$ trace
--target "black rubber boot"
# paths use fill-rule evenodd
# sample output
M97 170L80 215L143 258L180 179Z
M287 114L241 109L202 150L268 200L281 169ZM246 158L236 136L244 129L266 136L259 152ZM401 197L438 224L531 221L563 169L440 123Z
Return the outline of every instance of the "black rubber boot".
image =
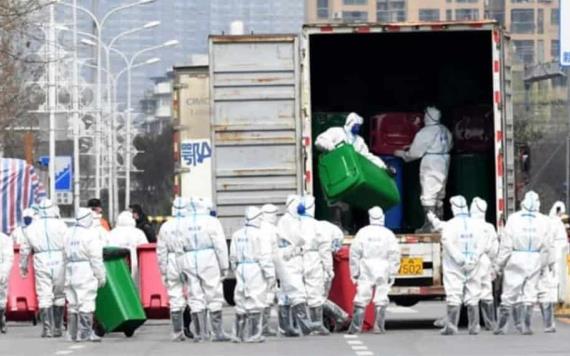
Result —
M290 337L296 337L300 336L300 332L294 328L293 323L293 319L291 313L291 307L288 305L280 305L278 308L278 320L280 332L285 336Z
M171 311L170 316L172 327L173 332L172 337L172 341L184 341L185 339L183 328L183 311Z
M385 324L386 318L386 314L387 306L383 305L385 306L376 306L375 311L375 323L373 331L376 334L382 334L386 333Z
M53 337L53 310L50 306L50 308L41 308L40 311L40 319L42 323L42 332L41 337L44 338L49 338Z
M63 337L63 327L65 308L64 306L54 306L53 309L54 320L53 337L59 338L58 337Z
M265 307L263 313L263 335L266 336L276 336L277 332L270 327L271 313L272 308L270 307Z
M486 330L490 331L491 330L495 330L497 326L496 318L494 300L486 300L480 302L480 308L482 313L483 321Z
M7 327L6 322L5 309L0 309L0 333L5 334L7 333Z
M334 320L335 325L334 326L334 332L339 332L347 330L350 325L351 321L349 315L342 308L332 301L327 299L323 306L323 312L325 316Z
M316 332L317 334L322 336L326 336L330 335L330 331L324 326L323 319L323 308L321 307L317 307L313 308L310 308L310 314L312 323L317 327L317 331Z
M531 328L531 323L533 311L534 310L533 305L524 305L522 309L522 313L521 313L523 325L523 330L522 334L525 335L532 335L533 333L532 329Z
M68 337L68 341L74 342L78 341L79 319L78 314L76 313L68 313L67 326Z
M307 312L307 303L300 303L292 307L292 313L296 323L299 327L302 334L307 335L311 334L316 329L311 322Z
M500 306L499 310L498 323L496 330L494 332L495 335L502 335L506 334L508 325L508 322L511 314L512 308L513 307L505 306Z
M458 326L461 306L455 305L447 305L447 322L443 329L439 332L443 335L453 335L457 334L458 330Z
M480 314L479 305L469 305L467 306L468 316L468 331L470 335L478 335L480 331Z
M555 321L554 314L554 304L552 303L541 303L540 305L542 317L543 318L544 330L545 333L555 333L556 331Z
M360 306L355 305L354 308L352 321L348 331L348 334L352 334L361 333L362 331L362 327L364 320L365 312L365 308Z
M212 328L213 337L212 342L225 342L231 340L227 337L223 328L222 311L220 310L214 312L210 312L210 320Z

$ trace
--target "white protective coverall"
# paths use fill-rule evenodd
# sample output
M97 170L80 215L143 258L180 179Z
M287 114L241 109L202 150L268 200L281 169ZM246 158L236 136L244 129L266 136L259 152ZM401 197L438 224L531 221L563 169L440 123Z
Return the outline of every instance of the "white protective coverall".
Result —
M278 239L279 241L278 231L276 226L278 218L278 208L272 204L266 204L261 208L262 212L262 218L261 227L264 231L262 235L264 239L262 242L263 254L271 254L276 274L276 279L285 280L286 278L286 270L283 261L279 252ZM271 315L271 311L272 307L275 303L277 288L276 282L274 285L268 285L267 296L266 300L267 304L264 310L263 319L263 336L272 336L276 335L276 332L270 328L269 322Z
M328 296L326 291L327 285L334 275L333 271L332 260L331 239L328 228L315 219L315 200L314 196L306 195L302 197L301 202L304 212L300 217L300 226L305 241L303 245L303 266L305 287L311 320L314 324L319 326L318 334L323 335L331 334L323 323L323 308Z
M74 341L98 340L92 330L93 316L98 289L104 286L106 282L106 272L103 262L103 247L93 227L93 216L90 209L80 208L76 217L76 225L68 230L65 239L65 293L67 301L69 338Z
M321 249L321 259L323 263L323 268L325 276L325 285L324 292L325 302L323 306L323 312L325 316L334 321L334 331L341 331L348 327L350 320L349 316L342 308L332 301L328 299L333 280L335 275L333 257L341 248L344 237L343 231L337 226L327 221L318 221L319 229L324 237L329 241L330 247L328 251Z
M42 337L62 336L63 317L65 301L64 284L64 238L68 229L64 222L57 217L57 211L54 204L48 199L43 199L38 206L38 218L26 229L26 238L22 241L20 251L20 270L23 275L27 275L28 257L32 252L35 275L36 292L40 309L40 317L43 325L42 332Z
M13 262L14 253L13 252L13 242L9 237L2 233L0 233L0 333L6 333L6 326L5 311L7 301L8 283L9 278Z
M203 200L192 198L189 203L189 217L184 219L183 231L185 231L184 239L177 253L177 261L182 270L184 278L188 279L189 291L189 305L192 312L192 324L194 328L194 341L200 341L208 339L208 333L206 311L209 312L214 334L214 341L223 341L227 340L223 332L222 325L223 286L222 281L229 269L228 250L222 225L217 218L210 216Z
M388 294L398 272L400 264L400 250L396 236L384 226L385 217L382 209L374 206L369 212L370 225L364 227L358 231L350 247L350 271L352 279L357 285L357 290L354 300L354 307L353 320L348 333L356 333L362 330L365 308L373 300L376 310L375 333L385 333L385 314L389 301Z
M551 223L550 246L550 255L549 259L551 262L548 266L544 267L540 275L538 283L538 300L540 304L544 324L545 328L545 332L556 332L554 314L555 304L564 301L561 285L561 280L565 280L567 275L567 268L566 257L568 253L568 239L565 226L560 217L565 213L565 206L563 202L558 201L552 207L550 211L549 216Z
M320 134L315 141L315 145L320 151L327 152L333 151L340 143L345 143L353 145L355 151L366 157L366 158L379 167L385 169L386 167L385 163L379 158L370 153L368 147L363 139L359 134L360 129L363 123L363 118L355 113L350 113L347 117L344 127L333 127Z
M146 244L147 240L145 234L141 230L136 228L136 223L130 211L123 211L118 215L116 227L108 234L107 246L119 247L129 249L130 253L131 269L131 273L134 281L138 283L138 263L137 248L139 245Z
M271 250L264 249L262 241L269 239L264 234L267 230L262 229L263 212L259 209L254 207L247 207L245 215L245 226L233 234L230 249L230 265L236 277L236 286L234 294L236 313L236 319L234 335L237 341L258 342L263 340L263 328L262 313L267 305L267 295L268 287L275 284L276 277Z
M182 271L177 262L176 251L182 251L181 247L185 239L185 232L184 227L188 226L185 222L189 215L188 206L188 200L184 198L178 197L173 201L172 212L173 218L165 222L160 229L157 240L157 256L160 272L169 297L170 311L170 315L173 328L173 341L180 341L184 340L183 324L183 313L187 303L185 299L184 290L185 281L182 277ZM145 244L147 240L145 235L141 231ZM182 253L180 257L184 257Z
M471 202L470 213L471 217L475 222L479 224L484 233L485 239L483 243L485 247L484 253L481 256L479 270L481 277L481 288L480 301L484 323L487 330L494 330L496 326L495 307L493 293L493 282L496 276L493 266L495 265L499 247L499 243L497 233L494 226L485 220L488 204L482 199L477 197Z
M464 197L456 196L449 199L454 217L443 225L441 241L443 249L443 267L444 287L446 292L447 312L447 323L442 332L445 336L457 333L461 304L465 304L468 308L469 334L477 334L479 330L479 303L481 292L481 285L480 260L486 248L486 241L484 231L479 223L469 217L469 208Z
M435 211L437 216L441 219L443 215L443 200L446 194L446 189L450 160L449 153L453 147L452 134L445 126L440 123L441 117L440 111L434 107L428 107L426 110L424 120L425 125L416 135L410 148L406 151L397 150L394 154L408 162L421 158L420 171L420 182L422 189L420 200L422 205L426 211ZM423 228L430 228L426 224Z
M539 197L537 193L530 191L525 196L521 204L521 210L513 214L508 218L501 241L496 267L499 271L503 270L503 282L497 334L505 333L511 311L517 302L521 304L522 333L527 334L533 333L530 328L533 305L538 302L538 293L537 286L542 268L548 265L550 256L550 227L552 223L551 219L541 214Z
M27 227L30 226L34 219L35 215L35 211L30 208L26 208L22 213L22 221L21 225L16 228L11 234L11 237L14 243L14 244L20 245L23 239L24 239Z
M295 195L291 195L287 198L286 205L286 213L280 219L278 224L280 253L281 253L287 273L287 280L282 282L279 300L279 305L290 305L293 317L299 327L302 334L307 335L314 331L317 327L313 325L309 318L307 311L307 293L304 278L304 265L303 250L305 247L305 234L311 234L314 228L310 229L307 223L307 232L301 229L305 227L301 223L302 219L307 219L307 217L302 218L306 210L305 205L301 203L301 197ZM286 329L285 334L291 336L298 335L292 330Z

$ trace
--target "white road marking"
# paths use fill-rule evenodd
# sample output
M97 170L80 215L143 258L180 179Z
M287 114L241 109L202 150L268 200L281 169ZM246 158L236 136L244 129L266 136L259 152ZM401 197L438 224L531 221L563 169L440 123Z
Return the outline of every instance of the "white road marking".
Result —
M356 354L358 356L372 356L374 355L373 352L369 351L357 351Z
M85 348L85 345L72 345L74 346L70 346L69 349L76 350L80 349Z
M359 340L349 340L346 342L350 345L359 345L363 344L363 342Z
M394 306L390 306L386 309L389 313L400 314L414 314L419 312L413 308L409 307Z
M355 351L366 351L369 349L366 346L362 345L358 346L352 346L352 349Z
M358 338L358 335L354 335L346 334L345 333L344 338L348 339L353 338Z
M58 351L54 354L59 355L68 355L72 353L74 351L66 350L61 350L63 351Z

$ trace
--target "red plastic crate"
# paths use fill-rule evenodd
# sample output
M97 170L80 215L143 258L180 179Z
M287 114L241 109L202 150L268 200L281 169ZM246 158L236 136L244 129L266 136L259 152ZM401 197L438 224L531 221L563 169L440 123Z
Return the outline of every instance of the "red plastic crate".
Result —
M20 249L17 244L14 248L14 258L12 267L10 273L8 287L8 297L6 311L6 316L7 320L16 321L35 321L38 310L38 304L35 286L35 273L31 256L28 260L28 274L25 278L21 277L19 269L20 253Z
M392 112L388 113L377 114L371 118L370 133L370 150L377 155L393 155L395 150L402 150L407 148L413 141L416 134L423 126L423 114L416 113Z
M139 287L142 304L148 319L169 319L169 303L167 291L162 281L158 263L155 243L140 245L137 249L139 276Z
M480 152L487 152L493 148L493 112L491 107L479 106L463 108L454 110L452 116L452 129L454 141L454 148L459 152L475 153Z
M334 267L335 275L329 295L329 299L334 302L349 314L350 318L352 318L353 312L353 303L356 292L356 287L353 283L350 275L349 258L349 247L343 246L337 253L334 258ZM373 328L375 317L375 311L374 304L371 302L366 309L364 325L363 326L363 330L369 330Z

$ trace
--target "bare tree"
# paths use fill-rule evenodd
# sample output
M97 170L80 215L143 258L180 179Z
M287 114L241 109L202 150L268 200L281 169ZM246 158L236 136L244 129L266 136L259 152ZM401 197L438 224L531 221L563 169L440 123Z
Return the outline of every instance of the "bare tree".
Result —
M46 1L38 0L0 0L0 145L4 146L0 150L11 143L15 143L21 145L21 141L14 142L20 134L8 129L17 126L30 126L28 112L33 104L30 100L33 96L28 87L29 82L43 69L45 63L40 63L42 58L31 56L34 45L42 40L38 37L37 24L36 22Z

